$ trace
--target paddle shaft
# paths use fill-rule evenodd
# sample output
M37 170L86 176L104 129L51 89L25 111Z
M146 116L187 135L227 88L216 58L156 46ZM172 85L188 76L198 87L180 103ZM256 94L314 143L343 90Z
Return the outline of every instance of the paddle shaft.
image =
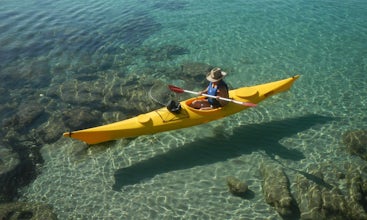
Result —
M184 92L193 94L206 96L206 97L218 99L226 101L231 102L242 105L246 106L250 106L252 107L256 106L256 104L243 102L231 99L218 96L215 96L203 93L202 95L200 92L198 92L186 90L183 89Z

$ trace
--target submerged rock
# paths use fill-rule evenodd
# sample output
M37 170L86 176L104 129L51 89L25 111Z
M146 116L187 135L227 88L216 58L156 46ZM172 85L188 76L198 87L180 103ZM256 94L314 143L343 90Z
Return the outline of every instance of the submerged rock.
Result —
M181 77L188 79L193 79L197 81L202 82L205 84L207 84L206 78L205 77L208 72L214 67L210 65L205 63L193 62L188 62L181 64L181 70L183 74Z
M40 88L47 87L50 83L52 76L50 72L49 60L40 60L37 58L26 58L25 60L21 59L12 63L12 65L8 65L2 68L0 76L0 85L9 90L15 89L16 90L20 90L26 88Z
M60 85L50 87L47 94L49 96L60 100L66 103L69 103L73 105L90 105L92 104L96 106L103 100L103 96L102 91L106 89L106 85L99 80L92 84L86 81L74 80L69 80L64 82Z
M367 219L367 180L363 180L363 179L360 173L359 173L354 169L347 173L347 184L349 191L349 197L348 201L349 209L349 215L351 219Z
M40 167L43 162L43 160L38 147L34 144L33 140L23 140L10 140L6 142L3 142L3 146L0 145L1 149L4 145L4 149L12 149L7 151L4 156L4 150L1 156L2 163L6 165L4 166L0 178L0 187L1 201L4 202L11 201L18 196L18 188L23 187L31 182L35 178L39 171L37 168ZM21 139L25 137L17 137Z
M37 204L22 202L12 202L14 203L9 203L1 204L0 207L0 219L26 219L35 220L42 219L53 220L57 219L57 217L53 212L52 208L48 205L42 204Z
M94 126L100 123L100 118L102 117L102 113L98 111L85 107L81 107L79 108L75 108L69 109L63 112L62 116L62 120L64 123L66 127L66 129L70 129L70 131Z
M67 131L67 130L71 128L71 127L66 126L64 121L63 120L63 115L60 113L55 113L48 119L48 123L45 123L36 129L33 129L30 133L32 136L36 138L38 143L44 144L48 144L52 143L56 141L61 137L62 133ZM75 121L75 124L79 124L81 122Z
M261 163L260 170L263 177L263 185L262 187L266 202L274 207L281 216L285 218L293 218L298 217L299 213L297 205L291 194L289 187L289 181L287 177L284 172L282 167L276 164L269 164Z
M37 103L35 102L27 102L29 103L24 103L19 106L18 107L18 111L11 117L3 120L3 126L20 131L21 130L26 130L34 126L36 121L45 116L45 113L44 108Z
M159 80L155 80L150 88L148 92L148 96L154 101L157 103L163 105L161 106L165 106L172 100L176 100L175 93L171 92L168 88L167 85L168 84L164 82Z
M363 189L364 182L359 174L352 172L347 174L345 178L347 182L349 193L345 194L337 187L330 189L307 179L305 176L297 174L296 178L295 187L296 197L301 214L301 219L308 220L318 219L322 220L331 219L367 219L365 208L363 206L363 201L365 201L366 192ZM318 168L309 172L315 175L319 175L322 168Z
M328 190L324 188L321 190L322 202L322 212L325 216L325 219L348 219L348 205L344 197L338 188L333 188L332 190Z
M0 90L13 95L8 98L4 98L0 111L4 115L1 122L4 132L0 133L1 141L4 145L18 156L18 165L2 175L1 186L6 195L2 195L2 202L11 201L18 197L18 188L23 187L35 179L44 163L39 150L44 144L51 143L62 137L62 133L68 130L74 130L97 126L111 122L113 118L106 119L105 115L120 114L122 119L154 110L161 106L152 101L148 94L149 89L153 86L158 77L166 74L158 71L157 75L151 74L156 67L148 66L144 73L140 70L136 73L126 73L122 71L99 71L93 72L93 69L86 69L79 75L75 77L72 69L66 80L58 74L54 75L51 83L47 80L47 88L41 89L34 85L18 91L8 92L8 87L0 83ZM184 54L186 49L174 46L166 46L165 51L171 56ZM163 86L158 92L162 99L169 95L164 92L169 92L166 85L167 78L164 78ZM171 68L165 68L167 72L175 74L180 70L176 67L174 72ZM47 68L46 63L38 63L34 68ZM62 73L63 68L53 70ZM191 82L186 78L186 82Z
M367 160L367 130L356 130L354 131L350 131L344 134L343 137L343 141L346 146L347 146L347 149L351 154L356 155L357 155L362 158L362 159Z
M0 145L0 203L5 201L9 201L16 190L16 189L13 188L13 182L9 181L9 177L11 177L14 172L19 165L20 161L17 153L13 152L12 150Z
M227 185L229 189L229 190L233 195L238 196L243 196L247 191L248 190L248 186L245 182L241 181L235 177L231 176L229 176L225 179L227 180Z
M177 56L187 54L189 53L189 50L180 46L176 45L166 45L156 48L144 48L142 51L145 56L147 60L152 61L161 61L170 60Z

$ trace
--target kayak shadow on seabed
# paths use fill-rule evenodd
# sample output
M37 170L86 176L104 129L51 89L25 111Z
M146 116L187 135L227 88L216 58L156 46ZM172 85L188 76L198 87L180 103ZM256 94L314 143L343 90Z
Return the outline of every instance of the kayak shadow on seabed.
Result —
M118 169L114 175L115 179L114 190L119 191L124 186L136 184L142 181L153 177L159 174L177 170L192 168L192 167L205 165L227 160L233 158L238 157L244 154L250 154L257 151L263 151L272 158L276 155L284 159L298 161L305 158L304 154L298 150L294 149L289 149L278 143L282 138L289 137L318 124L323 124L335 119L313 114L300 117L258 124L245 125L237 128L233 134L228 137L221 136L217 137L201 139L181 147L168 151L168 152L137 163L130 166Z

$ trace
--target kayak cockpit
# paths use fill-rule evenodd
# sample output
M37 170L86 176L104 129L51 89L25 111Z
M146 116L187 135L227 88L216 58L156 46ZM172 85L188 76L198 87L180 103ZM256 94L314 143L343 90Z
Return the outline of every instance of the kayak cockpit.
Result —
M189 99L184 102L185 103L185 107L191 110L191 111L198 112L202 112L200 113L206 112L204 113L215 112L219 111L223 108L222 107L214 108L208 107L204 108L200 108L200 109L192 107L192 103L195 101L198 101L206 99L207 98L203 96L201 97L197 97Z

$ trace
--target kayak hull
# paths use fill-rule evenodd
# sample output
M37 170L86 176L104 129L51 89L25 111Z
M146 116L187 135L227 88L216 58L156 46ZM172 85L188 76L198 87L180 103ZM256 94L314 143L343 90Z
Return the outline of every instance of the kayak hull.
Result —
M132 118L109 124L82 130L70 132L66 132L62 135L65 137L69 137L83 141L89 144L96 144L117 139L133 137L189 127L205 123L228 116L249 108L249 107L230 102L226 106L218 108L206 110L194 109L189 106L194 100L206 98L202 96L199 96L180 102L181 106L181 111L178 113L172 113L165 107L156 110L148 113L142 114ZM288 90L290 89L295 80L299 79L299 75L297 75L289 78L273 82L248 87L244 87L229 91L229 98L243 102L258 103L271 96Z

